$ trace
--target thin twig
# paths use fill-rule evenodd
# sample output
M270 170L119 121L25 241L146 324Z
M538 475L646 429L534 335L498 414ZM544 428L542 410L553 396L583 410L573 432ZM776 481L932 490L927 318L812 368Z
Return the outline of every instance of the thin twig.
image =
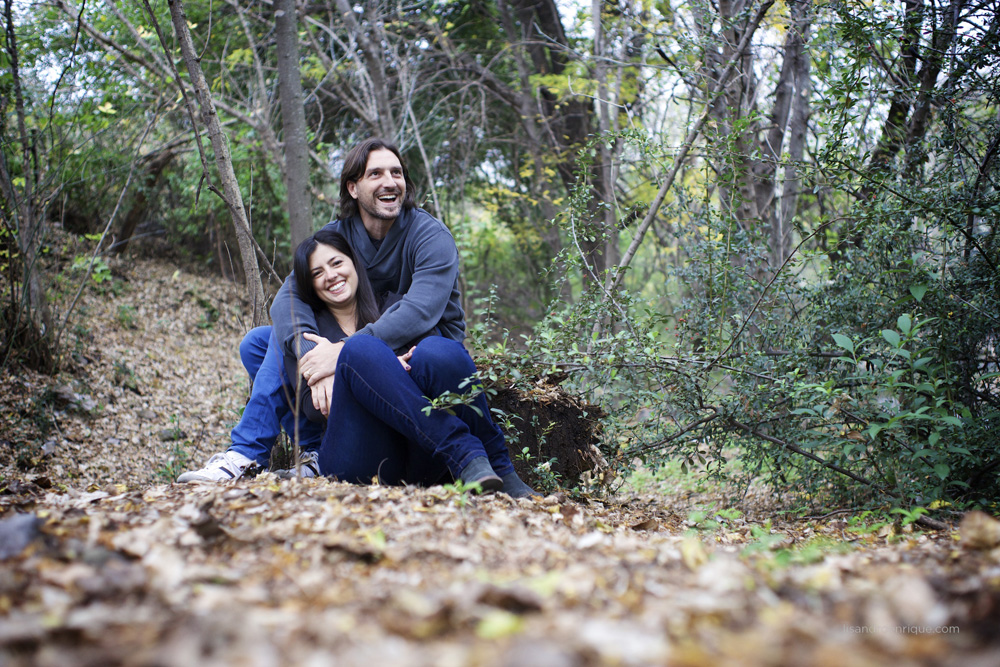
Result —
M791 443L767 434L762 433L752 426L743 423L730 416L727 420L735 426L754 436L810 459L829 469L839 473L867 486L894 495L890 492L880 488L873 482L853 472L828 461Z
M716 419L719 415L717 408L712 407L713 413L705 416L689 424L678 431L663 439L657 442L640 447L631 451L634 454L642 453L660 448L672 441L699 427Z
M809 520L820 521L837 515L855 512L857 512L859 508L847 508L833 511L823 515L817 516L812 516L798 517L791 519L794 521L805 521Z
M728 346L708 365L709 369L713 367L725 356L729 353L751 321L753 316L759 307L770 288L785 268L797 254L800 248L813 237L828 226L834 221L830 220L818 226L815 230L800 241L778 268L774 274L762 290L756 302L748 314L744 317L740 328L730 341Z

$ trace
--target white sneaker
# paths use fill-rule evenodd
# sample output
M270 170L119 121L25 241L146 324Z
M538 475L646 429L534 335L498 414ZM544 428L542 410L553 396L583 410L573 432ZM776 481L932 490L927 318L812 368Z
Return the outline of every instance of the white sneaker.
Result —
M235 480L241 477L246 469L254 463L251 459L235 451L229 450L213 455L202 469L183 473L177 479L177 483L209 481L215 482Z
M300 451L299 461L301 465L301 478L313 478L319 476L318 455L318 450L313 450L309 451ZM279 478L285 479L297 476L297 467L292 467L291 469L274 471Z

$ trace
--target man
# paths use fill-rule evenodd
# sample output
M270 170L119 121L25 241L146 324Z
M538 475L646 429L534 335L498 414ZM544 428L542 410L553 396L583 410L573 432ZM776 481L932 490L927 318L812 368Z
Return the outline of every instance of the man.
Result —
M458 252L453 238L445 225L416 206L413 186L397 149L380 139L369 139L356 146L346 157L341 179L341 217L325 227L343 234L360 257L376 295L403 295L387 308L378 321L361 329L354 335L373 335L385 341L391 348L403 351L413 341L433 333L458 341L465 338L465 326L458 285ZM295 293L294 281L286 280L271 308L275 336L282 349L300 358L299 371L313 387L331 382L342 343L313 343L303 338L302 333L317 333L312 309Z
M465 338L465 325L458 287L458 252L453 238L444 224L416 206L413 185L397 147L374 137L358 144L347 154L341 176L340 217L325 227L344 234L362 261L376 294L402 295L375 322L356 332L354 336L377 336L394 349L404 350L409 343L433 333L459 342ZM323 428L304 419L292 420L282 372L282 355L287 350L299 357L299 371L308 382L314 394L329 398L337 359L345 343L313 342L302 335L318 333L312 309L296 294L294 280L288 278L278 293L270 311L274 327L259 327L250 331L241 344L241 358L254 380L251 396L239 424L232 430L232 443L226 452L214 455L202 470L183 473L177 481L225 481L239 477L251 463L266 465L282 424L290 434L298 430L304 476L317 475L316 454ZM516 491L529 490L517 479Z

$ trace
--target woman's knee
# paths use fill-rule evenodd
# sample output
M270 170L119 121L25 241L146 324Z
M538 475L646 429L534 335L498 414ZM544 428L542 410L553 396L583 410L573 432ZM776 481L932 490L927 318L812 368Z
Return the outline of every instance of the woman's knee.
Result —
M357 335L346 338L338 359L338 364L347 363L354 365L376 360L381 361L388 355L394 357L393 352L384 341L373 336L365 335Z

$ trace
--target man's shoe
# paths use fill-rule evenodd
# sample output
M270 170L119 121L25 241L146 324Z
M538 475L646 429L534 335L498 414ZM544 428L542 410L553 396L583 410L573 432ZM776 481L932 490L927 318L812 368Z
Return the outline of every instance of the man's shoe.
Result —
M501 477L503 484L502 491L513 498L542 497L539 493L526 484L521 480L515 471Z
M235 451L229 450L213 455L202 469L183 473L176 480L181 483L192 482L215 482L230 481L242 477L245 471L254 464L253 460Z
M300 451L299 462L301 466L288 469L277 470L273 472L280 478L285 479L296 477L301 470L301 478L313 478L319 476L318 456L318 450Z
M474 458L459 474L459 478L465 485L474 484L478 484L480 488L480 493L494 492L502 490L503 486L503 482L501 478L495 474L486 456Z

